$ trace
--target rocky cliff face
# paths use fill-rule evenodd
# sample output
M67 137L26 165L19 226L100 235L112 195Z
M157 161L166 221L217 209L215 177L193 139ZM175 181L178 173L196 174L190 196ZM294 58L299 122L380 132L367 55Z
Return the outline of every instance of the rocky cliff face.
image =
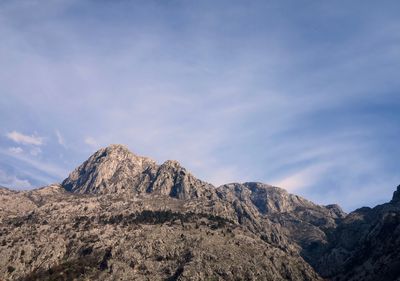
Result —
M335 230L330 236L322 256L313 260L314 267L324 276L332 280L400 280L400 254L398 250L400 246L400 203L397 198L399 194L398 187L391 202L371 208L364 207L356 210L344 218Z
M399 255L395 249L400 246L399 209L399 187L390 203L372 208L362 208L347 215L336 205L321 206L279 188L259 183L234 183L215 187L196 178L175 161L167 161L161 165L148 158L137 156L121 145L112 145L98 151L74 171L60 184L26 192L18 192L0 188L0 279L11 280L323 280L395 280L400 276Z
M198 197L206 194L212 196L213 190L212 186L197 179L189 173L176 161L167 161L161 165L157 165L154 161L148 158L135 155L124 146L120 145L110 145L110 146L99 150L86 161L72 172L67 179L62 182L62 186L68 191L81 194L103 194L130 193L138 195L147 193L165 195L182 199L188 199Z
M101 149L95 153L86 161L72 172L67 179L63 181L62 186L70 192L83 194L88 193L94 194L119 193L137 186L146 179L142 177L143 171L148 170L150 171L155 169L156 163L148 158L137 156L132 153L125 147L121 145L111 145L111 146Z
M400 184L398 187L397 185L397 190L393 193L393 197L390 203L395 204L396 204L400 203Z

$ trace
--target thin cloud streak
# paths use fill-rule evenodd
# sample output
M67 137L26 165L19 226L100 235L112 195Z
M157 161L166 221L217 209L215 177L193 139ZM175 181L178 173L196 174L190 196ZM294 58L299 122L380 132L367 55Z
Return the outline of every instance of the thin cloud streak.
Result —
M55 134L57 139L58 144L59 144L64 147L66 148L65 140L64 139L60 132L61 131L55 130Z
M25 135L16 131L8 132L6 136L11 140L17 143L22 144L34 145L39 146L43 144L43 138L33 135Z
M66 175L70 172L66 170L53 164L42 162L36 159L33 159L26 155L11 153L10 152L6 150L0 149L0 154L2 154L16 159L31 166L40 171L49 175L61 178L66 177Z
M313 185L317 182L326 174L329 169L329 164L323 164L319 163L313 166L307 167L288 176L276 182L272 182L272 185L278 186L284 188L290 192L295 193L302 189L309 187Z
M1 169L0 171L0 186L2 186L17 189L28 189L32 188L32 186L30 182L27 180L17 178L19 177L9 175L3 171Z
M8 149L11 153L15 154L19 154L24 152L24 150L20 147L11 147Z

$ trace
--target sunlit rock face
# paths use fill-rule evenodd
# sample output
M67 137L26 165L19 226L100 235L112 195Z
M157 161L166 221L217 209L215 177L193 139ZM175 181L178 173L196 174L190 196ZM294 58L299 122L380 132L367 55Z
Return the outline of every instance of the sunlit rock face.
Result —
M138 156L129 151L125 146L119 145L112 145L98 151L70 174L68 178L63 181L62 186L68 191L81 194L94 194L121 193L128 192L136 194L152 193L162 195L167 195L182 199L187 199L204 195L212 196L214 190L212 186L197 179L192 175L176 161L167 161L161 165L157 165L155 161L145 157Z
M400 245L400 235L399 186L391 202L372 208L362 208L346 215L338 205L321 206L277 187L255 182L227 184L217 187L197 179L176 161L169 160L160 165L148 158L135 155L122 145L112 145L99 150L75 170L61 183L34 190L19 192L0 187L0 280L324 280L399 280L400 273L398 249Z
M95 153L86 161L72 172L67 179L63 181L62 186L70 192L83 194L87 193L98 194L123 192L128 189L141 182L141 177L144 171L156 168L156 163L148 158L138 156L130 152L125 146L119 145L111 145L111 146L101 149Z

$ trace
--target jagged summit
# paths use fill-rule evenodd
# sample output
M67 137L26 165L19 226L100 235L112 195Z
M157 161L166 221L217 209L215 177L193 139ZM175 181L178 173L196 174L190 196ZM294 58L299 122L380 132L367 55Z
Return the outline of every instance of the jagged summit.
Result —
M148 168L156 165L155 161L145 157L138 156L129 151L128 147L121 145L114 144L101 149L96 152L86 161L72 172L67 179L63 181L62 186L68 191L79 193L98 193L119 192L131 185L131 181Z
M103 150L112 151L122 150L125 151L130 152L127 146L122 144L111 144L106 147L102 149L105 149Z
M258 182L246 182L244 183L232 183L220 186L218 189L221 194L232 193L242 200L252 202L262 214L271 213L281 213L290 212L301 209L312 209L325 214L330 217L343 217L346 215L338 205L321 206L297 195L292 194L282 188Z
M62 182L62 186L68 191L83 194L87 193L92 194L118 193L125 192L132 192L136 194L142 194L151 193L186 199L206 195L211 196L212 190L211 185L197 179L192 175L176 161L170 160L165 161L162 165L158 165L154 160L133 154L125 145L114 144L97 151L86 161L72 172L67 179Z
M100 149L92 155L95 158L111 158L114 160L119 161L124 159L128 157L136 160L137 164L141 165L143 161L148 161L152 162L156 162L147 157L139 156L131 152L127 146L120 144L112 144L108 146Z
M397 189L398 190L394 191L393 196L391 202L392 203L399 203L400 201L400 184L399 186L398 184Z

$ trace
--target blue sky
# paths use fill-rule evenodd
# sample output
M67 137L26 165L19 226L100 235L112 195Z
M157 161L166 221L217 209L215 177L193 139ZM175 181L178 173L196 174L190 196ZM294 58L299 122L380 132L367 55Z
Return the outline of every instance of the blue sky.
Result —
M280 186L321 204L338 203L348 211L364 205L372 206L389 200L395 188L400 182L400 125L400 1L104 1L70 0L44 1L2 0L0 8L0 185L23 189L60 181L97 149L112 143L126 144L134 153L151 157L160 162L176 158L196 176L217 185L230 182L259 181Z

